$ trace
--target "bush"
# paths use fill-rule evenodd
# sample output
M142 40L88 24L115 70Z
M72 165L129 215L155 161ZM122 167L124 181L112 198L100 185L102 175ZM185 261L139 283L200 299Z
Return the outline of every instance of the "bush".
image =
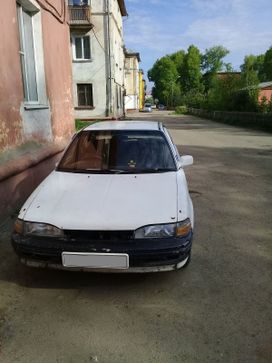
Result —
M178 114L186 114L188 111L187 106L183 105L184 106L177 106L175 109L175 113Z
M202 107L204 100L204 95L196 90L192 90L188 92L183 96L183 102L187 107L198 108L202 108Z
M93 121L81 121L83 120L76 119L75 121L75 125L76 131L82 130L81 129L86 127L92 124L93 123L95 122Z
M258 90L251 90L245 89L240 91L233 94L232 99L232 108L234 111L245 112L258 112Z
M258 108L260 112L264 114L271 113L272 113L272 95L269 101L265 96L263 96L260 103L259 102Z

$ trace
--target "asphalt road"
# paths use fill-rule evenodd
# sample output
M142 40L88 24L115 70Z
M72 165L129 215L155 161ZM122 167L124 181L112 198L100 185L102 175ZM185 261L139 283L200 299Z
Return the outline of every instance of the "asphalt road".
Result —
M196 163L187 170L188 181L195 208L196 221L192 260L188 268L177 272L143 275L106 275L32 269L20 265L10 246L9 240L11 219L2 222L0 244L0 362L97 362L101 363L178 362L226 362L231 363L272 362L272 313L271 304L272 280L272 136L261 132L243 130L196 118L167 116L167 112L155 112L151 115L134 115L134 117L157 119L163 120L169 128L174 140L183 154L193 154Z

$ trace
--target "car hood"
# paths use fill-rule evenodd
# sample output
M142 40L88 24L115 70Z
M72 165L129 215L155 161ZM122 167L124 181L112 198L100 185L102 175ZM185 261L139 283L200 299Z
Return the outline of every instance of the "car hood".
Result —
M48 223L63 229L114 230L133 230L145 225L176 222L177 218L177 181L176 172L172 172L152 174L139 174L135 175L127 174L83 174L58 172L54 171L47 178L34 192L22 208L19 217L29 221Z

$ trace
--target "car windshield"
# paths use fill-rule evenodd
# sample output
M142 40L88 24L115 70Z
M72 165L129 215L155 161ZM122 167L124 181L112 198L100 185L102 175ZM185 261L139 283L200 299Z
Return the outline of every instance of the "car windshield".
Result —
M145 107L151 107L151 104L145 104Z
M120 131L113 130L109 131L83 131L77 135L68 148L58 166L57 171L91 173L147 173L175 171L176 167L170 148L163 134L159 131L128 131L122 130Z

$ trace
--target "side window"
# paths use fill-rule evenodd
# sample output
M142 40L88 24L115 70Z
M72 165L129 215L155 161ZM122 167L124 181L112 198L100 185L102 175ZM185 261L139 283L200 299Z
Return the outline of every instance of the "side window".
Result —
M78 107L87 108L93 107L94 106L93 99L93 85L91 84L77 84L78 103Z

